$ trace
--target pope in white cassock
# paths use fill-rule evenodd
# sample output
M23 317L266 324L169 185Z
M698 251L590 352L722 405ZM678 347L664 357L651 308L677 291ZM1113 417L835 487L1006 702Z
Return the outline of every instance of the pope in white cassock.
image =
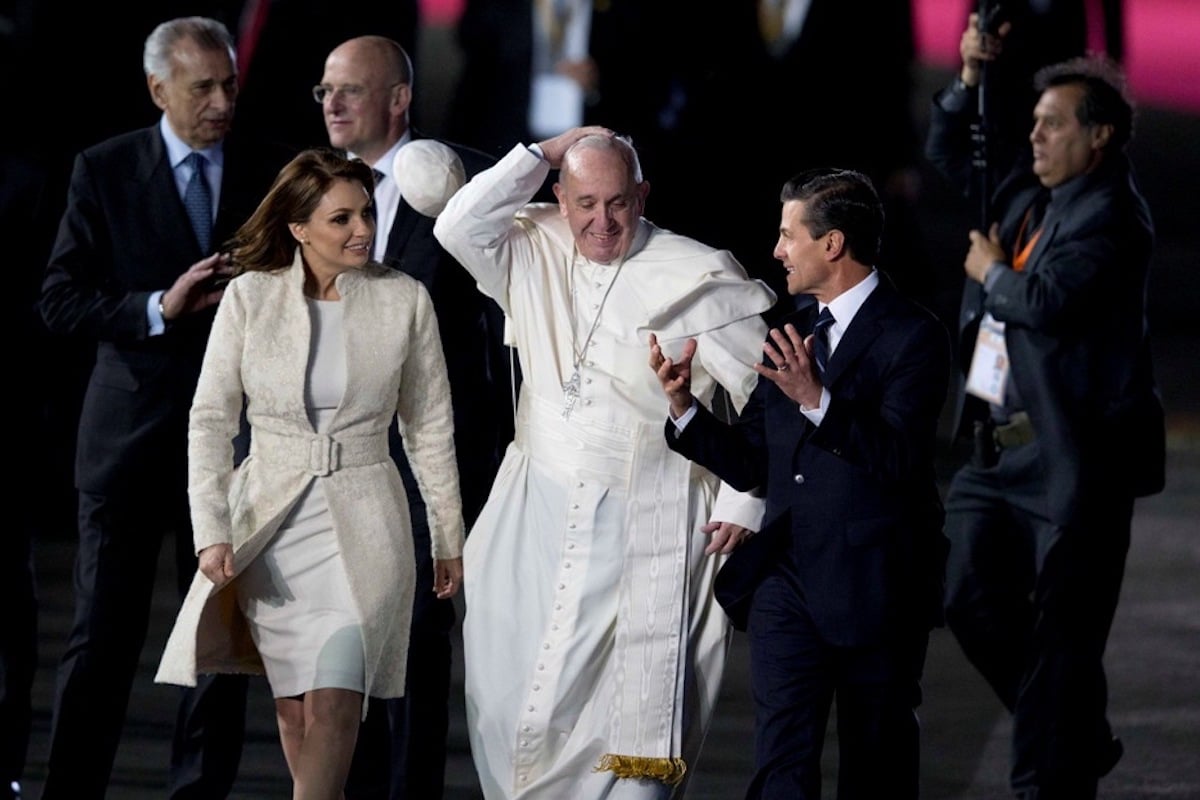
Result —
M751 364L760 361L766 326L761 316L776 300L765 284L751 280L731 254L655 227L641 216L648 190L632 145L603 127L578 128L530 147L520 145L457 191L438 216L434 234L505 311L523 375L515 432L486 505L469 534L464 553L464 648L466 705L473 758L487 799L677 798L697 755L718 693L730 636L728 620L712 594L713 579L725 553L761 522L762 502L721 485L717 477L668 450L664 438L665 399L644 354L652 332L669 354L691 336L700 339L692 380L698 399L709 405L720 384L739 411L758 380ZM560 169L556 205L530 202L551 169Z

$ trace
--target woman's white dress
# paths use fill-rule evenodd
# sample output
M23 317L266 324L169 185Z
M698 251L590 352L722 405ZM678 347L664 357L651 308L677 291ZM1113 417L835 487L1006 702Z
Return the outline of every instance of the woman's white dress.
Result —
M352 597L324 492L325 478L317 478L311 483L271 541L237 579L238 603L250 625L250 632L262 658L274 697L291 697L316 688L341 688L362 692L364 687L364 663L361 619ZM306 404L315 432L324 433L340 402L347 383L341 302L307 299L313 332L306 377Z

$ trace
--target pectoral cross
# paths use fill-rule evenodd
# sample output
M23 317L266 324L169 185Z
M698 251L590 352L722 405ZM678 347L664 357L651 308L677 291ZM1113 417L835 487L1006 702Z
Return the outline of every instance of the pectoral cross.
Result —
M562 383L562 387L564 395L564 406L562 414L562 420L568 420L571 413L580 396L581 386L581 378L578 366L577 365L568 381Z

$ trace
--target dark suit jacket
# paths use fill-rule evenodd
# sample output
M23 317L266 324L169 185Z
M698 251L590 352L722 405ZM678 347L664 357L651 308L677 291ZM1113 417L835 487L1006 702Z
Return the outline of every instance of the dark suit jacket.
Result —
M433 234L434 219L417 212L401 197L384 253L383 262L420 280L429 291L435 308L448 371L454 409L455 441L465 519L470 523L483 506L504 452L514 433L514 413L510 375L509 348L503 344L503 313L495 302L478 290L472 276L444 250ZM467 178L492 165L496 160L481 151L447 142L461 158ZM416 491L415 481L405 477L411 494ZM414 138L424 138L415 131Z
M90 493L145 492L148 487L186 487L185 467L187 418L214 310L183 316L161 336L150 336L146 309L150 293L169 288L178 276L202 257L182 203L157 124L109 139L76 156L64 212L43 282L39 308L50 331L97 341L96 361L90 377L80 417L76 457L76 486ZM221 243L253 211L282 162L256 150L252 153L230 141L226 144L224 174L212 240Z
M960 375L956 409L957 430L962 433L989 413L986 404L963 391L980 320L985 311L1004 323L1012 380L1037 434L1052 518L1063 525L1076 521L1089 496L1123 490L1136 497L1161 491L1165 477L1165 429L1163 409L1153 373L1146 311L1150 260L1155 230L1129 161L1118 154L1094 171L1054 188L1038 240L1022 272L1003 270L989 293L976 281L966 280L958 319ZM963 188L969 179L970 112L958 109L955 96L940 98L933 104L927 154L940 171ZM1001 241L1009 253L1021 222L1039 189L1027 146L1006 174L999 164L991 207L1000 227Z
M884 278L853 319L827 365L826 385L833 398L821 426L815 428L772 382L762 377L736 424L726 426L702 408L677 438L668 420L667 438L670 448L703 465L740 490L765 487L767 508L763 530L732 554L718 576L718 597L736 624L744 626L748 596L774 561L787 558L795 566L808 608L823 637L832 645L853 646L877 643L892 625L928 627L939 622L944 551L943 514L934 471L938 418L946 396L950 370L949 339L943 326L927 311L901 296ZM816 311L815 304L780 321L810 332Z

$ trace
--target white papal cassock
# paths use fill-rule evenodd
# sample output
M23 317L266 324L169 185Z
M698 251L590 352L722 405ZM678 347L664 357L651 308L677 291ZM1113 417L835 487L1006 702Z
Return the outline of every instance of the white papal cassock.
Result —
M521 145L458 191L438 218L434 234L506 312L523 373L515 436L465 547L464 637L467 713L472 753L487 799L666 798L698 752L718 691L729 640L729 625L711 590L720 559L702 554L709 537L698 529L711 518L757 528L762 503L721 485L714 475L669 451L664 441L667 401L649 364L648 335L655 332L670 356L691 336L700 340L691 378L695 395L708 405L720 383L739 410L754 387L766 329L760 316L776 299L764 284L750 280L732 256L641 221L631 250L622 264L596 265L580 255L558 206L528 203L549 173L546 162ZM564 392L578 366L577 396Z

